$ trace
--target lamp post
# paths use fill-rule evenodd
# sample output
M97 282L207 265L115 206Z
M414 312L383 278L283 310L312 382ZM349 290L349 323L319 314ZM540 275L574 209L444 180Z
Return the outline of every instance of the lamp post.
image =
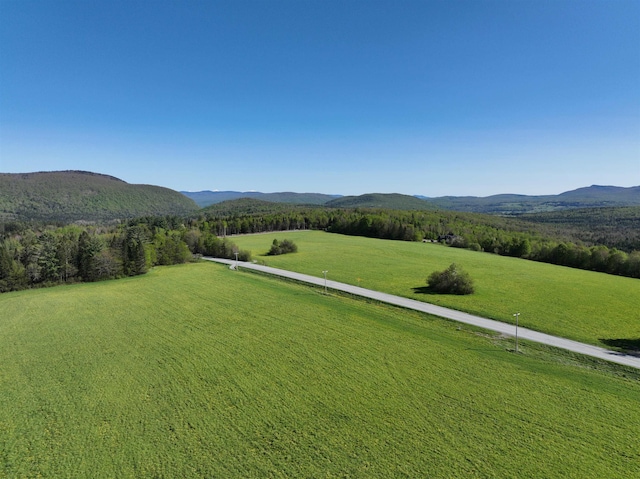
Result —
M324 278L324 285L325 295L327 292L327 276L328 270L323 270Z
M515 317L516 317L516 321L515 338L515 352L518 353L518 322L520 313L518 312L512 315Z
M238 252L234 252L235 256L235 261L236 261L235 265L235 269L238 270L238 257L239 253Z

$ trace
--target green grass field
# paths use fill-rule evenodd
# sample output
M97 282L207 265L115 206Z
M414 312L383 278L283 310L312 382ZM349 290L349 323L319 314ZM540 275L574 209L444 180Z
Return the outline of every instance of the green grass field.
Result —
M328 278L334 280L424 301L490 318L513 323L513 313L520 312L520 325L532 329L601 346L609 346L601 340L621 340L640 341L640 280L575 269L513 258L447 247L440 245L345 236L314 231L306 231L232 237L239 248L251 250L255 259L270 266L296 271L320 277L323 270L329 270ZM475 281L476 293L468 296L420 294L414 288L426 287L426 279L431 272L444 269L454 262L466 269ZM273 238L292 239L298 246L298 253L272 257L260 256L268 251Z
M121 280L0 294L0 477L136 477L362 477L632 478L640 469L640 379L633 371L586 362L532 345L524 345L525 355L507 352L507 341L421 314L331 294L313 288L256 274L233 272L221 265L201 263L153 269L148 275Z

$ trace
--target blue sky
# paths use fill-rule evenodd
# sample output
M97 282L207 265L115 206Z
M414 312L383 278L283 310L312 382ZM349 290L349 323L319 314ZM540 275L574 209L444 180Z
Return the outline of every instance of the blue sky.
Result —
M554 194L592 184L630 186L640 185L640 2L623 0L325 1L58 1L0 0L0 172L20 172L80 169L113 175L131 183L150 183L178 190L239 190L317 192L337 194L388 192L429 195Z

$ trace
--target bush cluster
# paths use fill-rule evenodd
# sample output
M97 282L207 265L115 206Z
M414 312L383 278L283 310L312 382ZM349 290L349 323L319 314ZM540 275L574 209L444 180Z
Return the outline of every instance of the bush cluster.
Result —
M439 293L443 293L464 295L474 293L474 288L473 281L467 272L463 270L453 262L446 270L433 272L427 279L427 286L433 291Z
M293 241L284 239L281 243L276 239L274 239L271 247L267 254L270 255L278 255L297 252L297 245Z

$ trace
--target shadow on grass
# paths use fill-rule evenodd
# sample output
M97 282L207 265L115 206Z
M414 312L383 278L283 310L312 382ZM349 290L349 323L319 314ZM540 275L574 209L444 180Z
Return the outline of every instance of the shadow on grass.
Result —
M600 339L600 342L608 346L616 349L620 352L631 355L640 357L640 338L635 339Z
M430 287L426 286L422 286L420 287L416 287L412 288L415 294L416 294L437 295L442 294L435 291L430 288Z
M464 294L449 292L438 292L427 286L423 286L421 287L416 287L412 288L414 292L414 294L437 295L464 295Z

